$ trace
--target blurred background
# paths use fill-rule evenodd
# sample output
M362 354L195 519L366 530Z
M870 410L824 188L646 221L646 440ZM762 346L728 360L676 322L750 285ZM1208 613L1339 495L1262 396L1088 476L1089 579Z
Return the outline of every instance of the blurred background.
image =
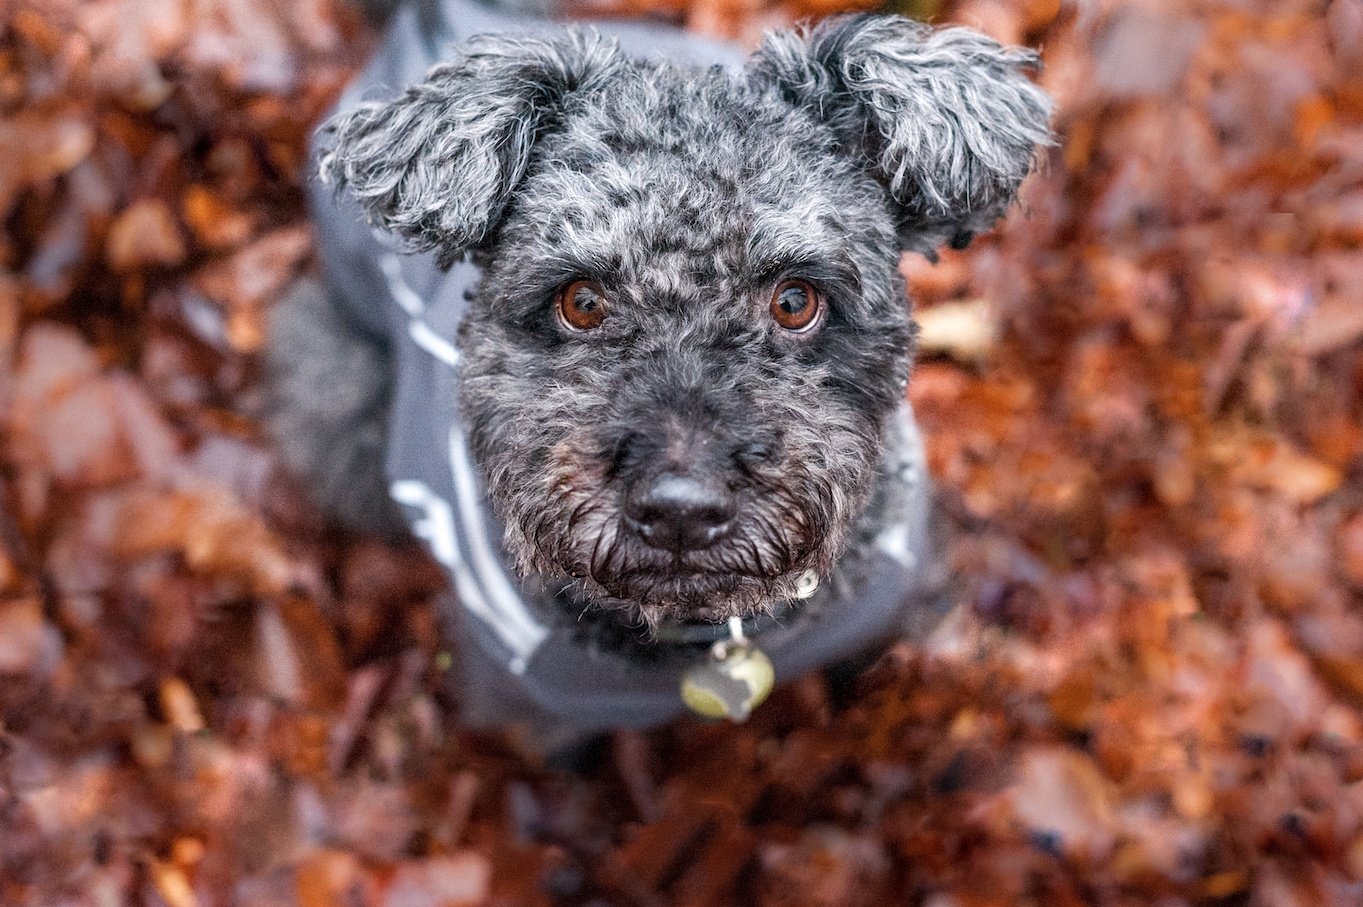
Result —
M925 640L897 647L843 696L815 676L786 686L743 727L681 722L657 733L616 735L596 768L574 776L549 773L510 738L465 732L440 680L459 656L437 637L431 607L442 578L417 550L335 533L305 504L260 438L258 360L270 303L315 261L299 183L306 137L373 42L372 28L338 0L11 0L0 7L0 903L7 905L811 904L946 907L1113 905L1298 907L1363 904L1363 60L1361 0L902 0L889 8L1040 48L1060 138L1001 229L937 263L904 261L925 341L911 389L951 528L952 615ZM751 44L764 29L845 8L835 0L572 1L574 15L652 15Z

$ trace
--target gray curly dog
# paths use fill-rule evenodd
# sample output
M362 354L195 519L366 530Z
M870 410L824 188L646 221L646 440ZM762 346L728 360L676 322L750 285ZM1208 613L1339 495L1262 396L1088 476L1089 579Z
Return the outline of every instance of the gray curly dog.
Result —
M268 364L275 393L271 425L284 457L332 516L356 528L413 530L448 570L453 591L445 610L465 722L477 725L523 722L544 740L666 721L682 709L681 678L705 665L713 691L740 718L764 690L720 689L752 679L723 660L758 646L779 680L860 655L923 620L922 588L933 567L923 453L905 398L915 333L898 264L901 252L962 245L1006 211L1049 133L1049 100L1026 76L1038 57L962 28L936 30L897 16L854 15L771 35L746 61L735 49L641 22L570 28L457 0L400 4L378 52L321 132L313 201L326 284L300 286L277 309Z

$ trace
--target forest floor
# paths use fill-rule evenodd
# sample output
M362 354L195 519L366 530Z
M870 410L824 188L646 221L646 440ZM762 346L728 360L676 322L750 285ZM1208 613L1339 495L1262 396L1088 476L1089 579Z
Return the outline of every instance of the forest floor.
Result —
M1355 0L1205 0L1130 2L963 0L936 12L1043 51L1060 140L1001 229L937 264L905 262L926 338L911 389L954 536L952 614L925 642L899 645L837 702L818 676L786 685L742 727L683 721L653 733L616 735L598 768L580 775L550 773L506 739L462 730L441 678L451 665L431 613L441 576L419 552L329 530L280 471L259 430L259 357L270 303L315 261L299 183L305 138L373 39L359 21L329 1L14 0L0 4L0 485L0 904L17 905L789 904L960 907L1115 905L1301 907L1363 904L1363 142L1363 7ZM705 0L671 9L694 28L741 37L824 6Z

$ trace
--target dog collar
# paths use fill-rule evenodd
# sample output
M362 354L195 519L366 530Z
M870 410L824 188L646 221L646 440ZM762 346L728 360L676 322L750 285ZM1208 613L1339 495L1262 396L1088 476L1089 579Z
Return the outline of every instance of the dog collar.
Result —
M726 624L709 621L663 620L654 628L653 639L656 644L684 646L711 645L733 637L736 620L738 634L746 638L756 637L767 630L784 624L796 611L796 602L808 599L817 591L820 583L817 573L810 569L799 577L794 597L776 603L770 611L743 618L731 618Z
M742 618L734 618L724 622L664 618L657 622L645 638L639 626L618 616L619 612L589 607L572 595L570 587L561 588L558 594L559 607L566 612L579 613L581 622L610 630L605 639L597 639L602 647L647 662L693 652L731 638L735 621L739 621L739 629L745 638L752 639L778 627L788 627L793 619L801 613L799 603L812 597L820 586L820 580L812 569L799 576L794 593L789 599L778 601L767 611Z
M819 587L818 575L812 569L799 577L793 598L776 603L769 611L745 618L733 617L724 623L664 619L654 627L647 642L638 641L619 645L619 650L642 654L681 656L682 663L679 680L681 698L689 709L702 717L742 722L768 697L775 683L775 672L770 657L754 642L761 634L779 626L787 626L798 612L797 602L812 597Z
M734 634L735 620L741 633L746 638L756 637L767 630L783 624L796 611L794 606L789 600L778 603L768 612L744 618L734 618L725 624L706 621L662 620L653 630L652 639L656 645L691 647L704 645L708 646L731 638Z
M793 598L778 602L769 611L745 618L734 616L724 623L701 621L663 620L653 628L647 643L634 642L632 650L670 651L685 658L679 677L679 695L686 707L701 717L743 723L770 694L776 679L773 661L754 641L764 631L780 626L788 626L791 618L798 613L796 602L812 597L820 585L817 573L810 569L799 577Z

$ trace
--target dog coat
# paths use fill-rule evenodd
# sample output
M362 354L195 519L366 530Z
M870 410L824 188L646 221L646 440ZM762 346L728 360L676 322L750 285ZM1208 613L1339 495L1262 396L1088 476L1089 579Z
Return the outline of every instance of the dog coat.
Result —
M411 528L450 575L454 601L444 608L445 630L457 643L463 720L474 726L521 720L532 724L553 722L582 731L658 725L683 710L679 675L731 632L723 625L665 622L654 639L641 629L602 627L600 614L588 618L538 578L521 580L505 562L499 543L502 531L487 502L468 452L457 406L456 381L461 359L452 339L480 270L466 261L441 271L430 255L403 255L394 240L366 225L357 205L313 179L308 190L331 298L358 329L389 348L394 375L386 467L392 494ZM778 682L858 653L901 632L926 547L927 493L922 446L906 403L889 429L887 468L896 476L874 538L861 546L855 580L827 581L806 601L780 605L772 616L746 620L742 629L773 661ZM450 45L473 34L494 31L546 32L556 26L547 20L515 18L463 0L423 0L399 7L374 58L338 101L341 109L364 100L386 100L420 79ZM603 22L627 54L738 67L745 56L735 48L667 28L634 22Z

